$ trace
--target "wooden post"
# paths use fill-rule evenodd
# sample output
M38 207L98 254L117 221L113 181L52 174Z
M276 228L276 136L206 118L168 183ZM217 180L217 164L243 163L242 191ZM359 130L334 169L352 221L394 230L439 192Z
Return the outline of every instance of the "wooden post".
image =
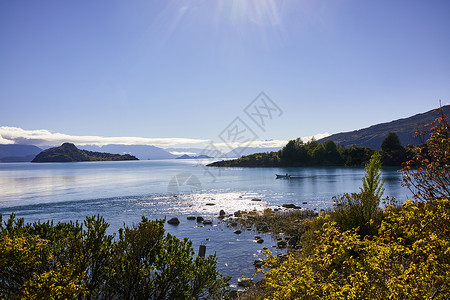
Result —
M198 255L202 257L205 257L206 251L206 246L204 245L200 245L199 249L199 253Z

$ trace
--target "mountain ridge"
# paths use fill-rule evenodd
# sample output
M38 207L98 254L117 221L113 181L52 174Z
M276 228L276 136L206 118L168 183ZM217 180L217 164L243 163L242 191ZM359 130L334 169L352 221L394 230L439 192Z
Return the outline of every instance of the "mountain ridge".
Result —
M33 145L11 144L4 144L6 145L0 144L0 162L29 162L38 154L43 150L38 147Z
M331 140L342 145L347 147L353 145L363 147L367 147L378 150L381 150L381 143L389 132L395 132L399 137L403 146L407 146L408 144L415 145L423 143L427 138L427 135L422 139L419 137L414 137L415 131L423 129L424 125L431 123L438 117L441 112L439 112L434 109L423 113L416 114L412 116L391 121L377 124L361 129L333 134L327 137L318 140L319 144L329 140ZM442 107L444 114L450 114L450 105Z

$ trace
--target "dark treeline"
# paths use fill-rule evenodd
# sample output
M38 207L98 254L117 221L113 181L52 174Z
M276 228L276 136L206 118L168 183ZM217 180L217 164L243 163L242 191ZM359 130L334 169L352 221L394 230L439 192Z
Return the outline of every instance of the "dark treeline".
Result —
M294 140L290 140L282 149L276 152L264 153L257 153L232 160L215 162L207 166L228 167L276 167L317 166L361 166L366 164L377 150L366 147L360 147L353 145L347 148L329 140L319 144L315 139L305 143L299 138ZM409 147L405 148L401 145L400 139L396 133L390 132L382 142L380 152L383 165L388 166L399 166L406 161Z

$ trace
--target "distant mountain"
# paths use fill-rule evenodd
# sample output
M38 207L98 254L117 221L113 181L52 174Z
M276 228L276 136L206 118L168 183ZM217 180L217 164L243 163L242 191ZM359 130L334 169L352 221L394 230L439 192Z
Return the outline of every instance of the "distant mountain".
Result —
M42 151L42 149L38 147L31 145L9 144L5 145L0 145L0 162L30 162L36 155Z
M213 158L205 155L192 156L185 154L183 155L175 158L178 159L206 159Z
M172 154L165 150L161 148L153 146L147 145L130 145L112 144L102 146L90 145L79 146L79 148L85 150L103 152L125 154L130 154L137 157L141 160L145 160L172 159L177 157L176 155Z
M111 161L134 160L138 160L137 158L131 155L127 154L123 155L106 153L96 152L78 149L74 144L69 143L65 143L59 147L50 148L43 151L38 154L31 162L70 162L93 161Z
M165 150L170 152L176 155L176 154L181 155L185 154L190 155L206 155L216 157L224 157L227 155L219 151L215 152L211 151L207 151L207 149L203 148L166 148Z
M265 147L267 148L259 147L237 147L231 151L227 153L226 152L226 157L232 158L234 157L238 157L245 156L257 153L263 153L274 152L278 151L282 149L282 147Z
M410 144L415 145L420 144L423 142L420 138L412 136L417 129L423 128L423 126L432 122L439 116L440 112L436 112L432 110L427 112L419 114L409 117L375 125L362 129L353 131L334 134L317 141L321 143L330 140L331 140L347 147L352 145L368 147L379 150L381 147L381 143L390 131L396 132L400 139L403 146ZM445 114L450 114L450 106L448 105L443 108ZM425 137L426 140L429 137Z

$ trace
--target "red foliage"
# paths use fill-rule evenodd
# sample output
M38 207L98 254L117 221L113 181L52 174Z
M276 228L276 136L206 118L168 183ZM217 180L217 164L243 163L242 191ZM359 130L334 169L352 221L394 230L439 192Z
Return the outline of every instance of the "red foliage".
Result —
M425 144L413 148L413 158L403 164L403 175L402 184L408 187L413 192L415 199L427 201L439 198L450 198L450 178L449 174L450 152L450 126L448 123L448 115L444 114L442 108L439 108L441 115L433 122L426 127L429 127L430 137Z

